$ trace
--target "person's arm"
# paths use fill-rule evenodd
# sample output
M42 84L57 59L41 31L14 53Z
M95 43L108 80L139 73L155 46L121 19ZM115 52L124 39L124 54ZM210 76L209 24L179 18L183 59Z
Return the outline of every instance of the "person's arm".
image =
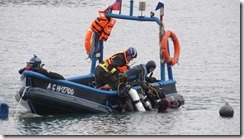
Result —
M144 65L140 65L139 67L138 65L139 71L139 82L141 86L145 91L146 92L149 90L147 85L146 80L147 71L145 66Z
M19 74L22 74L26 68L27 67L23 68L19 70Z

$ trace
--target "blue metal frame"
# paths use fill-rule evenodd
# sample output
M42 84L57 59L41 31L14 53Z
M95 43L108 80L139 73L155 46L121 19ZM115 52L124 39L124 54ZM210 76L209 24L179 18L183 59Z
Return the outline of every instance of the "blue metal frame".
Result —
M160 21L159 18L155 17L136 16L133 16L133 0L130 0L130 11L129 15L125 15L110 13L109 12L107 13L106 14L107 17L112 18L127 20L142 21L151 22L155 22L159 25L160 25ZM99 41L99 37L96 33L94 48L95 48L95 50L91 58L92 60L92 61L91 67L90 74L94 75L96 64L97 60L99 60L99 63L103 61L103 41ZM161 78L161 82L165 82L166 81L165 72L167 66L168 75L168 79L170 80L174 80L173 77L173 75L172 66L169 65L164 62L163 60L160 60ZM95 55L98 53L100 53L100 56L98 57ZM169 47L168 45L168 49L169 51ZM161 31L165 32L164 30ZM161 57L159 58L161 59Z

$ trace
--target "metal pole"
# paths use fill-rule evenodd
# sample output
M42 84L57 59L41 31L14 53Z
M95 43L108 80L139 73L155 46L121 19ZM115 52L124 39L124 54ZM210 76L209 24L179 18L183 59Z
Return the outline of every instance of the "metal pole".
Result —
M130 16L133 16L133 0L131 0L130 3Z

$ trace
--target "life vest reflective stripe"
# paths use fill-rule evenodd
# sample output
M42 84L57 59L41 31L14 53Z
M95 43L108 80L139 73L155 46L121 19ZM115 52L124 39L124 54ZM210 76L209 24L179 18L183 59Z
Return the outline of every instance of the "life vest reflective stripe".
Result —
M103 68L106 72L109 72L107 68L106 66L105 68L105 64L101 64L100 62L99 66Z
M115 71L116 73L116 68L114 68L110 71L109 71L107 66L105 66L107 65L103 63L102 65L100 62L99 66L103 68L106 72L110 72L112 75Z
M88 55L90 54L91 50L91 46L94 46L93 42L94 44L93 36L95 35L91 28L90 27L87 31L85 39L85 48Z
M162 38L161 45L162 50L162 54L164 58L165 62L167 62L167 64L172 65L172 66L178 62L180 54L180 45L177 37L174 33L170 31L166 31L163 36ZM173 42L174 46L174 56L172 57L170 57L168 47L168 38L171 38Z
M128 65L129 63L127 59L126 58L126 51L125 51L123 52L122 52L126 61L126 65L122 66L117 66L115 69L114 67L111 71L107 71L109 70L107 69L109 65L110 64L111 64L113 60L116 56L118 54L120 53L115 54L109 58L105 60L103 64L98 64L107 72L111 72L112 74L118 70L121 74L122 73L126 70L127 70L129 66Z

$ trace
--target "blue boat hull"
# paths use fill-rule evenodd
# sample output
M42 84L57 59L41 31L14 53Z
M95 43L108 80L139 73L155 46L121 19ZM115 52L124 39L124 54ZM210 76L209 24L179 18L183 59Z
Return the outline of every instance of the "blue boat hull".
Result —
M39 73L31 71L24 71L22 76L25 77L23 81L25 85L20 89L16 95L16 99L19 103L22 98L21 103L25 108L33 113L41 115L65 114L74 113L106 113L119 112L122 110L118 107L121 103L120 102L124 100L123 96L120 96L121 92L115 91L103 90L94 88L94 79L93 75L89 75L77 77L61 80L53 79ZM184 98L176 92L175 83L173 80L172 82L163 83L159 82L151 84L157 86L163 86L167 91L165 96L174 96L183 106L184 102ZM132 101L128 103L128 107L127 111L134 111L134 107ZM135 88L139 94L141 89L138 85L132 88Z

